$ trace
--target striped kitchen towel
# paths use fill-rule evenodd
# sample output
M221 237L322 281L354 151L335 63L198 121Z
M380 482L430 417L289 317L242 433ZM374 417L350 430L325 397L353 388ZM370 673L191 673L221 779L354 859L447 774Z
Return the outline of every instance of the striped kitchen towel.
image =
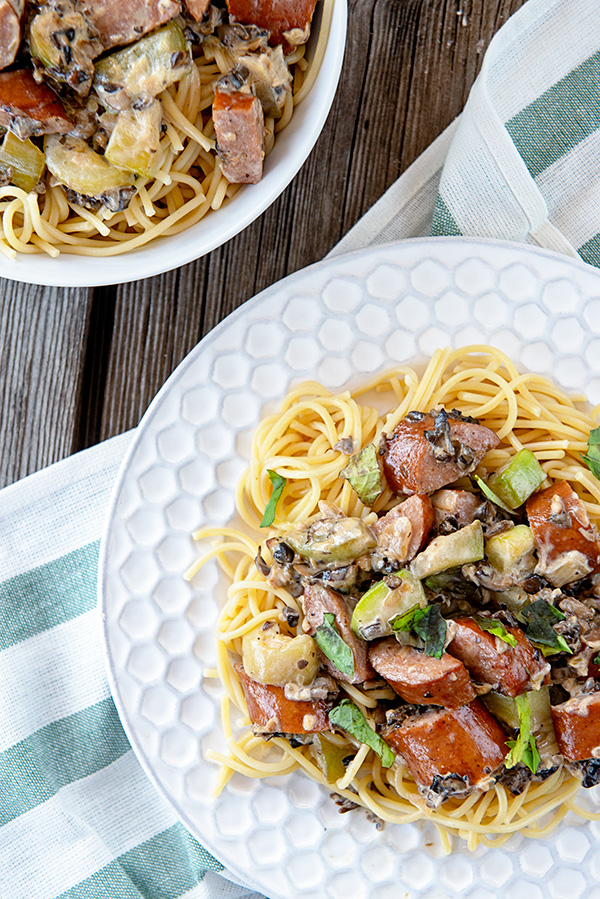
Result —
M132 435L123 435L56 465L0 492L0 899L214 899L250 896L187 832L145 776L126 739L110 695L103 666L100 623L96 606L96 572L100 537L111 488ZM498 33L486 55L480 76L461 117L429 148L340 243L335 252L431 233L488 236L539 244L600 264L600 0L529 0Z
M516 241L545 247L600 266L600 5L597 0L529 0L494 36L463 112L357 224L334 249L333 254L401 238L429 235L464 235Z

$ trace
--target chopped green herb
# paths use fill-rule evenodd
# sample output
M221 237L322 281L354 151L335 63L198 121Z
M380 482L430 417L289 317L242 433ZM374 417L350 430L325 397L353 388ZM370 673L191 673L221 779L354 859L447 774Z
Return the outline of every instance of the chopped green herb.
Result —
M593 662L594 664L599 665L600 665L600 652L594 657Z
M267 472L273 486L273 491L265 510L265 511L259 527L269 527L274 522L276 508L282 493L284 487L288 480L276 472L268 469Z
M505 768L511 768L522 761L534 774L537 770L540 762L540 758L536 744L535 737L531 735L531 710L527 693L516 697L516 705L519 716L520 725L518 737L513 741L506 741L510 750L505 760Z
M440 659L443 653L447 629L447 625L437 604L433 604L423 608L416 606L401 615L397 616L391 621L392 629L396 631L408 631L413 630L424 642L424 652L428 655Z
M359 741L374 750L381 760L383 767L390 768L394 761L394 753L379 735L372 728L359 708L348 699L344 699L328 713L330 723L342 729Z
M552 625L564 619L565 615L545 600L541 599L524 607L517 617L526 625L525 634L532 642L539 644L544 656L563 651L572 654L572 652L564 638L555 631Z
M347 479L363 504L370 508L383 491L383 483L377 449L374 444L370 444L358 453L350 458L346 466L340 473L340 477Z
M343 675L353 679L355 673L353 652L339 634L335 621L335 616L331 613L324 613L324 621L317 629L313 637L318 647Z
M589 438L588 445L587 454L582 456L583 460L592 473L596 478L600 479L600 427L599 427L591 431Z
M508 632L504 625L497 619L490 619L479 616L474 616L474 619L481 629L497 637L513 647L517 646L517 641L513 634Z

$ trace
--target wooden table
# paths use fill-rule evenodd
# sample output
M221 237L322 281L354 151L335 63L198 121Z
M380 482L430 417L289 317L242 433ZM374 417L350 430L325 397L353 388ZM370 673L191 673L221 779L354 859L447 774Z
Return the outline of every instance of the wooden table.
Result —
M304 168L278 201L243 233L203 259L162 276L120 286L91 289L43 288L1 280L0 307L0 487L77 451L135 426L163 382L203 335L248 298L288 274L322 258L462 109L493 34L527 0L349 0L349 28L346 55L336 100L321 137Z

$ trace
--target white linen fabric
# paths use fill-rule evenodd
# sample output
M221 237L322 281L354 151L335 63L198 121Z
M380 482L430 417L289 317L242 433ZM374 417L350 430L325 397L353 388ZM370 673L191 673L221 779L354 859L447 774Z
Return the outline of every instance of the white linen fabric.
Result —
M15 899L233 899L258 897L222 867L184 828L147 779L127 741L111 697L104 671L96 593L99 540L110 493L132 434L124 434L0 491L0 896ZM464 112L407 171L335 248L334 254L403 238L440 234L487 236L538 244L600 265L600 24L597 0L529 0L494 37Z

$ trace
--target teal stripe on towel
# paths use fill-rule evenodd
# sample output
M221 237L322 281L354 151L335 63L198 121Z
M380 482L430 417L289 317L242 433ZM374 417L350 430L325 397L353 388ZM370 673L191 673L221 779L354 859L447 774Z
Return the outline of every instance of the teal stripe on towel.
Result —
M53 722L0 754L0 826L7 823L54 796L63 786L95 773L113 762L131 750L112 699L108 698L75 714Z
M535 177L557 161L600 127L600 50L554 85L509 121L506 126L531 175Z
M461 236L461 232L449 208L439 193L435 203L430 234L433 236Z
M99 555L99 540L50 562L0 583L0 651L96 608L97 600L97 574Z
M127 899L176 899L200 883L207 870L220 871L224 868L189 834L181 824L178 823L125 853L93 875L62 894L58 899Z

